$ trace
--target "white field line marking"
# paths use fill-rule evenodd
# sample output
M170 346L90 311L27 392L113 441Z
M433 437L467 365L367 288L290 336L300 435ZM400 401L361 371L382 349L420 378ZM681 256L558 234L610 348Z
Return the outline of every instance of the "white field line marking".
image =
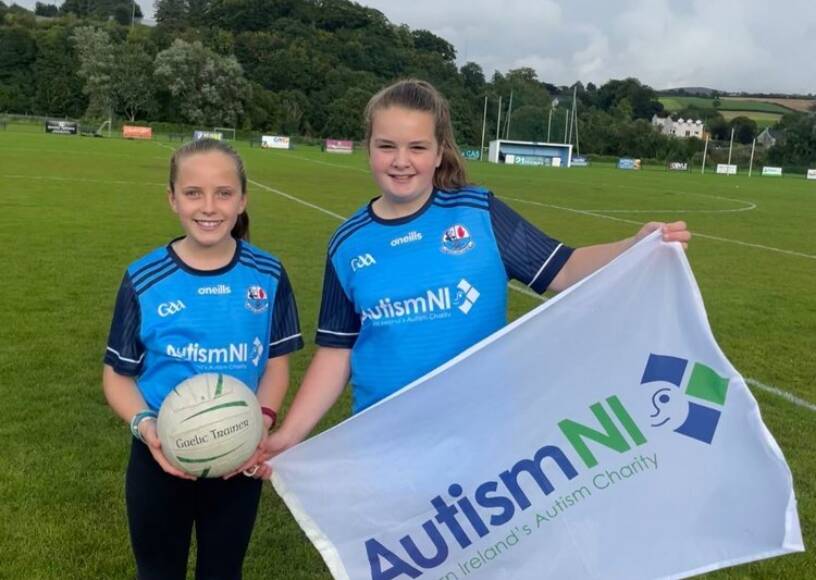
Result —
M816 405L810 402L800 398L788 392L773 386L767 385L761 382L751 378L746 378L746 383L751 386L765 391L785 399L797 406L802 407L811 411L816 412Z
M719 241L783 254L790 255L816 260L816 255L807 254L800 252L788 250L726 238L704 234L694 231L693 237L701 238ZM504 197L506 199L523 203L541 206L584 215L641 226L642 222L602 214L589 210L581 210L518 198Z
M166 183L136 182L137 181L106 180L82 178L74 178L51 176L37 176L23 175L7 174L5 175L0 175L0 178L5 178L35 180L64 181L92 183L109 184L138 185L151 186L159 186L163 187L167 185Z
M248 182L290 200L329 215L341 221L345 221L345 217L326 209L301 199L279 190L272 188L254 180L248 180Z
M753 210L758 206L754 203L749 201L713 195L699 194L678 191L676 192L668 192L686 195L694 195L707 198L729 201L744 204L743 207L728 209L629 209L587 209L583 211L613 213L715 213L734 213Z
M816 411L816 406L784 390L766 385L754 379L747 378L746 382L754 386L781 397L797 406ZM314 209L331 216L341 221L346 219L346 218L329 210L302 200L292 195L270 187L255 181L251 181L251 183L287 199ZM527 289L516 285L515 282L510 282L509 287L517 292L531 296L540 301L546 301L547 298L539 295ZM617 220L632 223L638 223L628 220ZM617 218L608 218L611 219L619 219Z
M356 167L317 160L289 153L286 157L290 157L301 160L314 163L338 168L361 172L368 174L371 172L367 169L363 169Z

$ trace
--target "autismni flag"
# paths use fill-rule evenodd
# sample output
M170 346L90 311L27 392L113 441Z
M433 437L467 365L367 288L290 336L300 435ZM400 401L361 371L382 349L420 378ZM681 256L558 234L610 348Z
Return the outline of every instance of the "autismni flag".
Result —
M388 399L272 460L274 485L337 579L371 580L442 579L636 578L681 577L804 549L790 472L779 448L761 420L757 405L744 381L718 348L708 325L699 291L679 244L665 244L654 234L584 281L486 339Z

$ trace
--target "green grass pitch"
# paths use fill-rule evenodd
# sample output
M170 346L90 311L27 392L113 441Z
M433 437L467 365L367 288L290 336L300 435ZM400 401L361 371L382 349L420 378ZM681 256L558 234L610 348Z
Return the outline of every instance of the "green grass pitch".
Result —
M10 126L0 133L0 242L3 270L0 280L0 441L0 578L52 579L131 578L135 576L126 525L122 483L130 438L127 426L108 409L100 388L101 362L116 290L127 264L181 231L164 195L170 149L162 136L151 142L44 135L39 127ZM667 172L660 168L629 172L598 166L565 170L470 163L471 179L489 187L534 223L573 246L609 241L633 234L644 221L686 219L696 236L688 252L718 342L739 371L751 380L764 417L793 470L806 546L816 540L816 412L761 388L769 385L812 403L816 401L816 182L794 177L772 178ZM250 210L253 242L283 258L296 292L308 348L292 358L292 395L311 354L327 240L340 221L329 213L347 216L376 194L363 154L331 155L306 147L290 151L258 150L239 143L250 177ZM245 567L247 579L329 579L322 561L272 489L267 485ZM778 558L711 574L715 578L804 578L816 575L816 556L811 552ZM537 298L511 291L510 310L514 318L538 304ZM323 429L348 416L348 396L320 423ZM297 202L281 193L293 196L326 212Z

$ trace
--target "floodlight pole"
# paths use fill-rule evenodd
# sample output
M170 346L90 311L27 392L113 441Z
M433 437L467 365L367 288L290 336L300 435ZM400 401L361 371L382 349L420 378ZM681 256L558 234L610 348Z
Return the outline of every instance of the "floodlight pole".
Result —
M134 25L135 15L136 4L136 0L132 0L132 10L130 28L132 30Z
M508 107L508 111L506 123L505 139L509 139L510 133L510 125L512 109L513 95L513 91L511 88L511 93Z
M729 151L728 161L729 169L728 168L729 173L728 173L730 176L730 168L732 156L732 152L733 142L735 129L733 126L732 128L730 140Z
M501 115L501 108L502 98L503 97L499 96L498 106L497 123L496 135L496 139L499 140L501 139L500 127Z
M564 144L568 143L567 142L567 138L569 125L569 118L571 113L571 109L568 109L565 113L565 125Z
M483 159L484 144L486 127L486 119L488 99L487 95L485 95L484 109L483 118L483 123L481 143L479 160L482 161Z
M704 175L705 171L706 162L707 150L710 136L706 134L706 139L704 147L704 151L702 160L701 175Z
M552 117L553 107L551 106L548 117L548 130L547 143L551 142L551 123Z
M756 138L754 138L752 145L751 156L749 166L749 172L748 176L751 177L754 154L755 150Z

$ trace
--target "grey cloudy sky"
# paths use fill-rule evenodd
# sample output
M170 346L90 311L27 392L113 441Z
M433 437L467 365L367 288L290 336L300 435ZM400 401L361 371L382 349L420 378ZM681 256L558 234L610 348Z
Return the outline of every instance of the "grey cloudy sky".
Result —
M561 85L579 81L601 84L612 78L635 77L657 89L684 86L705 86L722 90L797 93L816 93L816 2L810 0L576 0L364 0L358 3L381 10L391 22L429 30L451 42L457 50L459 65L471 60L481 65L488 79L496 69L503 72L520 67L532 67L541 80ZM146 17L152 17L153 0L138 0ZM36 0L11 0L31 7Z

